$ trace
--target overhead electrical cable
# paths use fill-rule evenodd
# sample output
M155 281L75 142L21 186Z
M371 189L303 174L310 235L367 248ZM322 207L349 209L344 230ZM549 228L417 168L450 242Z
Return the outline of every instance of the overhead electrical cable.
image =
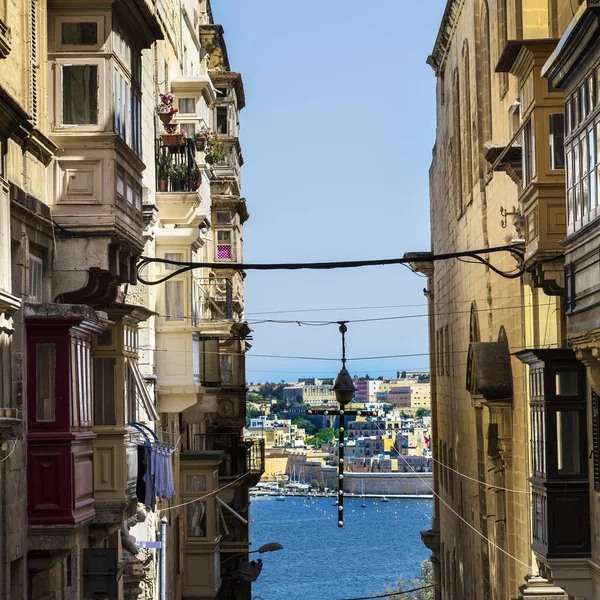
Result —
M457 252L436 254L430 253L410 253L401 258L366 260L327 262L289 263L263 263L199 262L177 261L160 258L143 256L138 263L137 268L138 280L145 285L155 285L165 282L174 277L194 269L231 270L245 271L254 270L264 271L281 270L326 270L372 266L401 265L417 262L432 262L460 258L472 258L480 262L499 275L509 279L518 278L525 272L524 261L524 252L521 245L506 245L502 246ZM505 271L496 267L480 255L507 253L517 260L517 270ZM144 278L141 274L144 268L151 263L168 264L179 268L156 280L150 281Z

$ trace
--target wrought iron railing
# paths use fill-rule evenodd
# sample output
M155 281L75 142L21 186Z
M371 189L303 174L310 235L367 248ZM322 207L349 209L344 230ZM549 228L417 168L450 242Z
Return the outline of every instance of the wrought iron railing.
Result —
M194 434L193 446L192 450L197 452L208 451L222 451L224 455L223 460L219 466L219 477L236 477L245 473L260 474L264 473L265 459L264 440L243 440L239 434L227 433Z
M156 141L156 184L158 192L195 192L200 187L202 179L200 170L195 159L195 143L193 139L183 138L179 135L165 135Z
M212 278L200 278L197 280L199 289L199 318L202 320L233 319L233 287L230 279L223 277L214 277Z

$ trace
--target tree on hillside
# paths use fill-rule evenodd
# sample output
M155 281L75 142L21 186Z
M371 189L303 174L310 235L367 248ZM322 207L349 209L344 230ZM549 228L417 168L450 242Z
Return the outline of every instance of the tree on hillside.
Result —
M253 408L247 408L246 413L246 426L247 428L250 424L250 420L253 419L260 417L262 413L261 412L260 410Z
M316 426L312 422L307 419L300 417L298 417L291 422L299 428L305 429L307 435L309 436L313 434L316 430Z
M272 405L270 409L272 414L280 414L286 411L288 407L286 403L282 401L279 401Z
M261 386L259 390L259 394L265 399L274 398L280 401L283 401L283 395L284 385L267 382Z
M395 600L407 600L411 599L424 600L434 600L434 591L433 568L430 558L421 563L421 576L410 580L402 577L396 582L397 590L388 590L389 593L399 592L391 596ZM402 593L405 590L418 590L410 594ZM417 588L426 588L420 590Z

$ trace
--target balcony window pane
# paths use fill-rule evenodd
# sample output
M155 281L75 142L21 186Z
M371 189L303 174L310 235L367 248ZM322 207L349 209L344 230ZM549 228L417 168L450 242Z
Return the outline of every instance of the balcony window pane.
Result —
M180 128L181 132L185 132L186 136L186 137L191 138L194 136L196 130L195 125L196 124L190 123L181 123L180 121Z
M168 321L182 321L184 318L184 301L183 297L184 289L184 281L169 281L165 283L165 297L166 319Z
M558 372L555 377L556 387L556 396L577 396L579 392L578 387L578 372L567 372Z
M580 455L579 425L579 411L557 411L556 416L557 448L557 467L559 474L577 474L581 473Z
M559 113L549 115L550 149L550 168L554 170L559 169L563 169L565 164L564 157L564 140L565 136L564 127L564 115Z
M582 167L581 176L582 184L581 207L581 215L587 215L589 211L589 182L588 178L589 170L589 162L588 164L589 157L587 140L587 136L582 136L581 140L581 155Z
M216 112L216 133L226 135L228 134L228 130L227 107L217 107Z
M94 374L94 379L93 383L94 395L93 399L94 403L94 425L116 425L116 358L93 358Z
M592 112L595 107L596 103L596 97L595 78L593 74L587 79L588 92L588 96L589 112Z
M31 299L37 302L43 302L43 264L42 259L32 255L29 258L29 295Z
M97 45L98 41L98 24L95 22L91 22L71 23L63 22L61 26L62 40L62 44L67 45Z
M187 536L188 538L207 538L206 525L206 503L202 501L197 501L187 505L186 510Z
M232 355L220 355L219 360L220 360L221 380L222 384L233 384L232 365Z
M232 260L232 245L231 241L232 237L231 231L227 230L218 230L217 233L217 260Z
M583 122L587 115L587 107L588 109L587 98L586 87L585 84L580 87L579 92L580 99L579 103L580 115L580 121Z
M182 262L184 259L183 253L165 253L164 259L178 262ZM163 268L167 271L174 271L180 268L179 266L165 263Z
M178 108L180 113L185 114L195 114L195 98L179 98L178 103Z
M56 407L55 392L56 346L52 343L40 343L36 345L36 421L41 422L51 422L55 421L55 411Z
M206 475L186 475L186 484L185 491L197 492L206 491Z
M573 201L574 206L573 211L573 218L574 222L578 221L581 215L580 202L580 192L579 188L580 180L580 151L579 144L575 142L573 152L573 181L574 185L573 192L574 196Z
M94 65L66 65L62 67L63 79L63 124L72 125L98 125L98 67Z
M597 204L596 170L596 158L597 148L595 142L595 137L593 129L588 130L588 149L589 157L588 161L589 175L589 199L590 209L593 210L596 208Z

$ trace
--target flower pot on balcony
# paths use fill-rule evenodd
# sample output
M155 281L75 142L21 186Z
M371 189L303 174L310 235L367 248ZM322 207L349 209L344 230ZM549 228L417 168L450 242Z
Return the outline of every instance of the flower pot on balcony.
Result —
M167 190L167 181L163 179L162 179L160 180L159 181L159 192L166 192Z
M161 137L162 144L165 146L174 146L182 144L184 136L181 132L180 134L162 134Z
M173 120L174 114L170 112L159 112L158 115L162 123L165 125L169 124Z
M207 143L207 139L205 138L196 138L195 140L196 150L199 151L204 151L206 147Z

